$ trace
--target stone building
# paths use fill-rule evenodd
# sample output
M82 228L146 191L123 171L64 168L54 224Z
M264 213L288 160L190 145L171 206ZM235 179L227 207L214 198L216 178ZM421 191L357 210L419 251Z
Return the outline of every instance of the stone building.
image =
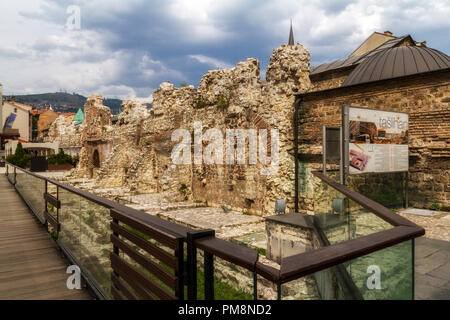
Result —
M313 190L309 182L312 178L309 172L322 168L322 126L340 126L342 106L354 106L410 113L409 140L409 157L410 167L408 183L409 205L417 207L429 207L433 205L450 210L450 57L439 51L426 47L426 43L414 41L411 36L393 37L390 32L375 45L364 44L353 53L348 58L312 68L311 75L312 90L305 94L298 95L299 111L299 208L304 212L312 212L314 208L313 203ZM370 183L380 183L380 189L387 193L392 186L386 182L387 175L373 175L358 178L359 193Z

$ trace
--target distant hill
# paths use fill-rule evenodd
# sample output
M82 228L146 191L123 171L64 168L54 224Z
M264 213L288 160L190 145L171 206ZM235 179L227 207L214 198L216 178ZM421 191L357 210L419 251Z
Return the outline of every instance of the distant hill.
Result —
M27 95L21 95L10 97L19 102L31 105L39 109L45 106L51 106L55 112L76 112L79 108L83 109L87 98L81 95L74 93L73 94L62 92L58 92L56 93L33 94ZM113 114L117 114L121 112L121 105L122 101L118 99L114 99L104 98L104 105L108 106Z

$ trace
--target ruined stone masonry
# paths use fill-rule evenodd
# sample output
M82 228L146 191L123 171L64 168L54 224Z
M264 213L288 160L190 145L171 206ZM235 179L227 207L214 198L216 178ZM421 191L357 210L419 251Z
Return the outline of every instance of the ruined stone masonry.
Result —
M76 170L76 177L94 178L99 188L124 187L135 193L162 193L176 201L187 199L201 201L210 206L225 205L235 210L257 215L271 215L277 198L287 199L289 211L294 207L293 122L292 124L294 94L307 91L310 87L309 74L309 52L304 46L298 44L294 46L283 45L272 53L264 84L260 79L260 68L258 60L251 58L230 69L209 71L202 79L197 90L192 86L176 88L171 83L164 83L154 92L152 109L147 111L146 106L134 101L124 101L118 123L112 125L110 111L103 105L101 96L93 95L88 98L85 108L85 123L82 134L82 146L79 165ZM177 141L172 142L172 133L177 129L185 129L193 133L195 122L202 122L203 133L209 128L218 128L225 138L227 129L267 129L269 137L271 128L279 130L279 169L274 175L261 175L262 164L249 165L247 161L244 165L194 164L174 165L170 154ZM203 148L208 143L203 140Z

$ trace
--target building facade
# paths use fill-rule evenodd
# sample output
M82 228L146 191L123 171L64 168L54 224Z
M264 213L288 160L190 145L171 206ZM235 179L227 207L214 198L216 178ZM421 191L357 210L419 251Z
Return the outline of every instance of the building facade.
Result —
M350 106L408 113L410 118L409 129L409 176L390 174L368 174L358 177L350 177L346 182L363 194L365 189L379 190L371 196L387 205L393 205L393 199L389 199L388 193L392 190L397 190L414 207L450 209L450 57L443 53L427 47L424 42L415 42L410 35L401 37L392 37L374 49L364 44L346 59L312 68L311 74L312 90L308 93L296 96L299 108L298 147L298 184L299 208L305 212L314 211L314 190L309 182L312 178L311 171L322 169L322 126L341 126L343 107ZM338 169L335 164L328 169ZM391 197L398 198L398 194Z

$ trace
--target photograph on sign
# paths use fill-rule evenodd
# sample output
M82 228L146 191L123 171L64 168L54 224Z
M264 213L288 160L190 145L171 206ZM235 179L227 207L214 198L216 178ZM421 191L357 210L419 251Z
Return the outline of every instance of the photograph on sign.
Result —
M348 126L349 136L349 146L348 150L349 154L348 162L350 174L374 173L397 172L408 171L409 167L408 152L408 133L409 119L408 114L378 110L349 107L349 122Z

